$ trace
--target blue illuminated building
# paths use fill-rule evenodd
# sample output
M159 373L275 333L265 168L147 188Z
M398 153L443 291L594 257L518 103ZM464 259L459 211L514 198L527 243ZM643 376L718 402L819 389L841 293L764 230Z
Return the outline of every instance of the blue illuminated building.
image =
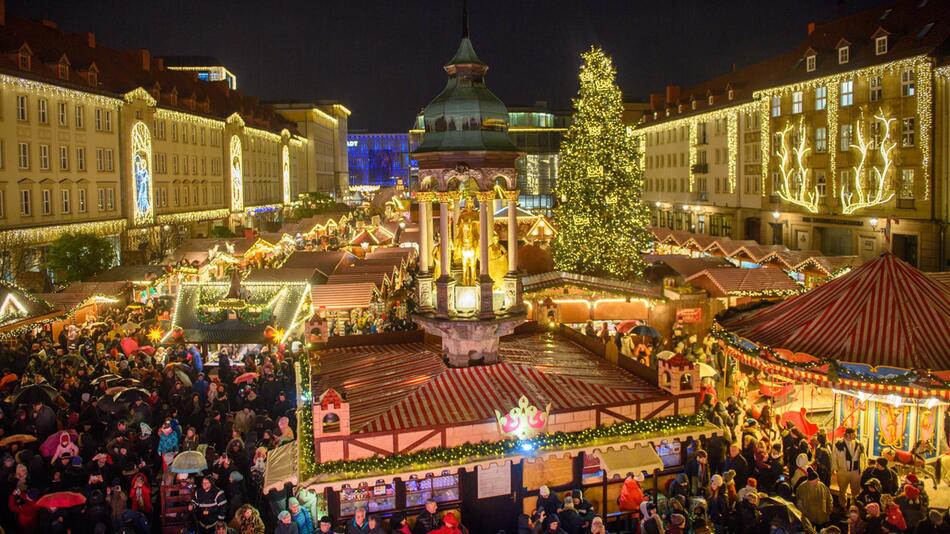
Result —
M410 158L409 135L404 133L349 133L347 140L349 167L349 186L376 186L385 187L397 185L397 181L401 180L403 185L408 185L414 163Z

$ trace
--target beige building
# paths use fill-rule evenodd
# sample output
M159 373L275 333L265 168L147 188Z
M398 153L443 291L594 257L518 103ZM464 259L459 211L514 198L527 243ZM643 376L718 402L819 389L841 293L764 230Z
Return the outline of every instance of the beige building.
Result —
M810 24L805 40L789 53L727 74L684 91L671 85L664 94L651 96L652 112L634 130L641 141L646 198L651 204L655 226L784 245L801 250L820 250L823 254L872 257L886 250L925 270L947 269L947 99L947 69L941 65L950 30L936 23L950 18L950 5L937 2L902 1L822 24Z
M68 231L89 231L113 238L118 251L142 258L159 254L178 237L207 235L213 226L259 227L276 218L293 200L293 186L303 181L309 142L292 124L255 99L230 88L225 81L203 83L194 72L168 71L161 59L152 58L147 50L123 51L100 46L92 34L67 34L48 21L32 21L8 16L0 0L0 242L5 273L38 267L45 245Z
M333 195L340 200L348 196L349 176L348 154L346 144L348 132L348 118L351 112L344 106L337 103L272 103L273 107L281 116L295 124L298 132L309 143L305 158L301 158L305 168L296 184L294 192L319 192Z

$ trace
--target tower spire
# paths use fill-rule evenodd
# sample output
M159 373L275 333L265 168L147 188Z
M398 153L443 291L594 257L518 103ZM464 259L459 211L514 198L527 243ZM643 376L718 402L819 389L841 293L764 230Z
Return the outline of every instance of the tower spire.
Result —
M463 0L462 7L463 7L462 20L462 38L469 38L468 10L468 0Z

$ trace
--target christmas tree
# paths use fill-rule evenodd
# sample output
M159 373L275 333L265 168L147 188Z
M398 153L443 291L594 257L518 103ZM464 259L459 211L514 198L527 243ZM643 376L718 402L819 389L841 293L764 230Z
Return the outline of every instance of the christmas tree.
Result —
M621 91L615 82L616 71L611 60L600 48L593 47L582 55L583 61L580 71L580 90L573 102L575 107L574 122L566 133L562 143L556 194L561 201L554 213L559 233L555 237L553 254L556 269L564 271L623 279L628 279L641 275L644 265L640 253L648 247L651 237L646 227L649 223L648 208L641 202L642 174L637 163L635 142L622 121L623 105Z

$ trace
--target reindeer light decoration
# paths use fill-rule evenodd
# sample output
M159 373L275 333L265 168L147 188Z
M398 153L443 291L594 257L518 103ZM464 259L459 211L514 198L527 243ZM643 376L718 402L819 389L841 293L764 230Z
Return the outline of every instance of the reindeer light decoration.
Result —
M791 122L787 123L785 129L776 133L780 139L780 144L777 154L780 158L780 171L783 178L777 193L780 198L787 202L804 208L813 213L818 213L820 196L816 184L813 190L808 190L808 175L809 169L805 167L805 159L811 148L807 146L806 128L804 126L804 118L801 118L797 129L798 135L796 140L790 138L790 134L793 128Z
M897 144L896 141L891 141L891 125L896 119L884 117L883 112L880 108L874 118L874 122L881 130L879 143L865 137L865 122L862 115L856 133L857 144L851 144L850 148L858 150L860 157L858 164L854 167L853 188L848 188L842 183L840 197L843 214L851 214L861 209L886 203L893 199L895 195L887 180L893 165L892 153ZM880 166L868 161L873 158L876 149L880 158Z

